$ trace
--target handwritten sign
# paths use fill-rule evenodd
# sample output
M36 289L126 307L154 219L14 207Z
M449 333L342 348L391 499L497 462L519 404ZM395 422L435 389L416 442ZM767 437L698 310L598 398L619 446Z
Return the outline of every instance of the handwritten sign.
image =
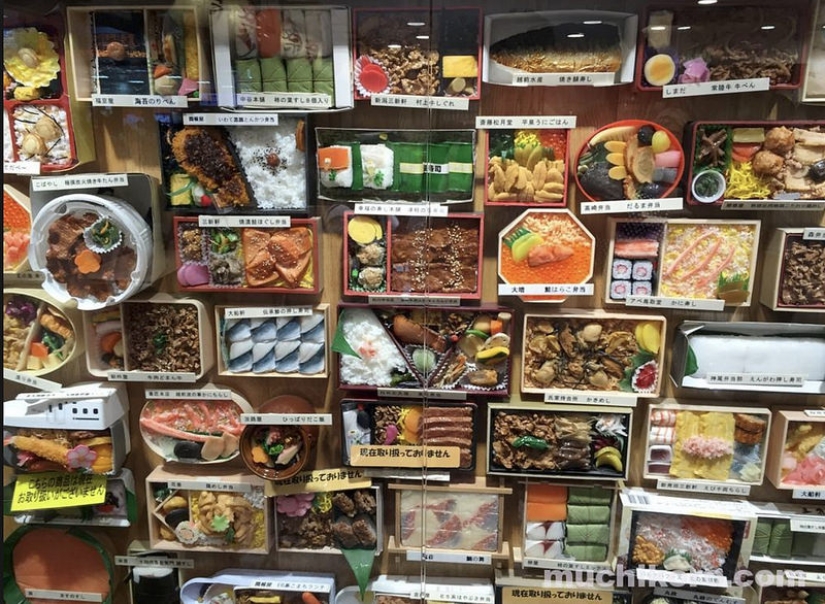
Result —
M456 446L407 446L385 445L353 445L350 449L350 464L357 467L390 467L413 468L427 467L436 468L457 468L461 467L460 448Z
M282 495L289 495L308 492L313 493L326 492L342 490L371 488L372 484L371 478L367 477L363 469L352 468L342 468L303 472L279 482L266 481L265 492L267 497Z
M48 473L24 474L16 476L11 504L11 512L42 510L101 504L105 501L107 480L105 476L88 474L53 472Z

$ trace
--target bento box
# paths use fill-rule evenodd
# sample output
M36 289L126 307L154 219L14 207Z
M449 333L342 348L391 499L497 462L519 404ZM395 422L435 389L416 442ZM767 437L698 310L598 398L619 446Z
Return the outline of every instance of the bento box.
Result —
M198 577L190 579L181 588L179 601L183 604L199 604L205 601L226 601L241 604L256 604L260 602L282 602L286 604L305 604L307 600L315 604L334 604L336 595L335 578L334 574L311 573L271 570L226 569L208 577Z
M375 95L407 95L437 97L460 97L476 100L480 98L481 86L481 9L474 7L440 7L436 10L403 8L359 9L353 10L354 48L353 62L354 66L353 81L356 100L368 99Z
M648 6L639 29L639 48L636 54L636 88L642 91L660 90L665 85L769 78L771 89L792 89L800 87L804 54L804 41L810 21L809 2L791 1L781 6L768 2L728 4L723 6L709 5L678 6L674 3ZM729 26L735 22L738 34L731 39Z
M709 300L722 300L725 306L750 306L755 278L761 222L757 220L661 219L629 219L608 219L610 244L607 257L605 303L620 303L637 296L667 299Z
M260 6L223 6L211 12L211 29L213 41L217 99L218 106L231 108L317 111L353 108L350 19L350 9L344 6L321 5L317 6L302 5L286 6L264 4Z
M156 468L146 477L146 497L148 513L150 546L154 549L169 551L193 551L244 554L268 554L274 542L274 512L272 504L264 495L264 480L245 472L212 466L206 472L191 466L186 473L173 472L161 467Z
M384 548L382 489L379 485L369 488L316 493L303 493L275 496L276 530L276 547L279 552L297 552L338 554L345 549L357 549L374 550L377 556Z
M4 229L3 270L4 281L14 279L16 274L28 268L28 249L31 233L31 207L29 197L10 185L3 184L3 225Z
M80 313L58 302L41 290L5 288L3 294L3 314L4 320L3 343L3 368L25 375L39 376L48 374L64 366L84 351L84 339L80 331Z
M95 153L90 110L75 102L77 96L69 92L64 45L65 28L62 18L54 15L46 17L11 9L4 12L4 161L9 172L20 167L21 173L59 172L68 170L94 159Z
M484 81L495 84L516 86L549 85L607 86L633 82L636 31L638 18L635 14L611 11L559 10L486 15L484 22L484 46L483 51Z
M178 113L159 113L155 116L159 123L161 162L167 210L206 213L290 213L305 212L308 207L306 121L302 116L281 115L270 125L233 126L183 125L183 117Z
M214 365L213 330L206 305L199 300L160 293L149 296L142 296L114 307L83 313L84 329L87 343L86 352L87 369L93 375L110 379L133 381L145 376L154 381L193 382L205 375Z
M390 575L381 575L376 577L369 583L368 590L374 594L373 604L432 604L439 602L458 604L462 602L480 604L489 604L495 601L494 585L488 579L448 576L433 576L428 573L422 594L422 582L420 576ZM351 586L339 591L338 604L349 603L356 594L357 586Z
M586 393L598 393L621 397L656 397L662 388L666 325L665 316L616 314L595 311L591 312L561 312L551 315L526 314L524 320L521 392L551 395Z
M322 304L315 306L269 307L245 306L241 307L215 306L215 317L218 340L218 375L244 377L267 377L326 378L330 375L328 338L329 320L329 304Z
M137 521L138 511L134 476L129 468L122 468L117 475L106 477L104 502L96 504L46 509L26 510L24 504L19 511L11 512L15 483L18 477L13 477L11 482L4 487L5 515L12 516L17 524L46 524L62 526L87 526L128 527Z
M774 311L825 313L825 239L806 238L806 229L778 228L772 232L763 262L760 302Z
M318 199L347 202L378 201L460 203L471 202L473 198L474 176L475 130L403 130L383 131L346 129L316 128L318 183Z
M788 394L825 394L825 326L816 324L737 322L686 321L677 327L672 349L670 375L675 384L682 387L715 390L737 390L755 392L782 392Z
M797 589L790 589L784 586L764 586L759 588L759 597L758 602L761 604L791 604L792 601L800 601L806 604L815 604L825 597L825 582L819 581L816 573L805 574L806 580L805 587Z
M112 476L119 472L131 448L128 418L129 401L125 388L121 385L87 383L52 391L18 395L15 399L3 403L4 433L4 463L19 473L50 472L84 473Z
M770 441L770 452L767 465L767 479L778 489L790 490L800 488L818 490L825 489L825 458L822 454L825 449L825 418L820 410L780 410L775 412Z
M564 405L513 404L489 404L488 411L487 473L493 475L532 477L569 477L606 480L618 480L627 477L630 446L630 429L633 411L629 408Z
M657 582L683 578L685 572L702 579L703 585L725 587L731 584L737 571L747 567L751 552L757 519L755 508L745 501L733 501L690 499L663 495L639 489L628 489L621 492L622 512L618 550L618 561L625 569L634 571L639 579L656 577Z
M814 24L811 30L811 36L808 48L808 55L803 82L802 101L808 103L825 102L825 3L818 1L816 5Z
M98 95L130 96L185 97L186 102L208 100L212 91L211 64L206 47L206 24L201 11L195 7L164 5L150 7L135 5L113 6L69 7L67 13L69 36L69 55L72 68L72 91L80 101L90 101ZM158 102L154 106L159 107L163 104Z
M676 479L702 482L707 481L762 485L769 445L771 413L767 408L664 404L649 405L647 416L644 479Z
M331 349L338 354L337 369L337 383L341 389L368 391L399 390L439 392L447 398L473 396L506 396L510 391L512 313L509 309L483 306L475 309L403 306L395 307L339 304L337 328Z
M320 258L320 222L319 218L259 217L238 218L237 222L220 218L176 216L173 220L177 285L181 291L230 293L234 291L241 292L315 295L321 291L322 285ZM286 226L280 226L283 218L287 219Z
M507 130L488 130L485 137L486 183L484 204L490 206L504 205L550 207L565 207L567 198L568 186L567 161L571 129L543 129L523 128Z
M525 568L556 568L555 564L574 563L577 567L592 568L603 568L612 566L614 535L617 520L616 513L619 497L614 489L596 485L582 486L542 483L529 480L526 485L524 498L522 563Z
M509 558L509 544L504 537L504 496L512 494L512 488L500 486L488 486L483 478L477 478L474 483L453 483L442 486L403 484L389 484L388 488L395 492L395 535L389 538L389 550L398 552L419 551L424 547L428 553L440 553L455 552L464 555L473 552L489 555L493 558Z
M476 463L477 406L473 403L446 403L411 401L363 400L343 399L341 403L342 457L344 465L358 467L407 468L446 468L460 470L474 470Z
M825 121L725 122L701 122L691 123L686 129L689 146L687 150L689 154L687 175L690 186L689 202L694 205L713 204L719 205L726 201L753 200L780 200L787 201L820 200L825 198Z
M344 295L352 297L425 295L436 300L440 297L455 297L468 300L481 299L483 214L451 213L443 217L411 216L372 216L345 212L343 220L346 234L343 259Z
M751 561L795 565L794 568L811 565L822 565L825 561L825 532L822 528L825 524L825 507L796 505L768 502L751 502L757 510L758 521L756 526Z
M241 414L252 413L252 405L237 392L223 387L219 388L210 384L200 389L162 390L147 389L145 393L146 402L142 407L139 418L140 434L147 448L166 462L176 462L184 464L211 464L224 463L236 458L240 454L239 441L244 426L241 422Z
M567 299L565 292L571 288L586 292L585 284L592 278L595 254L595 238L571 211L559 209L531 209L524 212L498 233L497 274L506 286L512 286L512 291L527 292L530 287L549 292L562 292L558 295L537 295L529 293L518 293L519 297L525 302L546 302L561 303Z

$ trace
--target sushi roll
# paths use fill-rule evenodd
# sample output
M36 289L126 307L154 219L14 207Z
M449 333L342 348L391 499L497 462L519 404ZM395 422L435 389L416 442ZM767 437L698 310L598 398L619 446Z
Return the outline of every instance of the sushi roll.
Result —
M300 338L302 342L325 342L325 318L323 313L313 313L312 315L301 317L300 322Z
M224 325L224 332L227 338L230 343L248 339L251 337L250 319L241 319L239 320L227 320Z
M634 261L632 267L632 279L635 281L647 281L651 280L653 272L653 262L646 260Z
M278 317L276 320L277 338L279 342L296 341L301 338L301 327L300 318L296 317Z
M624 300L631 293L631 282L628 280L615 280L611 282L610 293L611 300L612 299Z
M631 274L632 267L632 263L630 260L622 259L614 259L612 265L612 277L615 279L628 279Z
M632 296L648 296L652 295L652 283L649 281L634 281L632 284Z
M384 190L392 187L393 181L394 152L384 144L377 144L375 145L361 145L361 153L364 187L372 189Z
M272 342L276 340L277 336L277 331L276 324L274 319L269 319L262 322L251 329L251 335L252 341L256 343L263 342Z
M353 184L353 168L352 151L351 147L343 145L334 145L318 149L318 159L319 181L321 185L327 188L352 188Z

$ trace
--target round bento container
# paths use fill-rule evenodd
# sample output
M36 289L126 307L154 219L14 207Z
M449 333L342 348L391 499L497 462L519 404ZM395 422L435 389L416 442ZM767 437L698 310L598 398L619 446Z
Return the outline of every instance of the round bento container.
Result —
M60 302L75 300L80 310L92 310L118 304L142 289L151 269L153 248L151 228L129 203L111 197L86 194L63 195L47 203L35 217L32 228L32 240L29 247L29 259L32 269L44 273L43 288ZM98 227L102 224L109 224L120 230L121 236L114 239L108 246L104 244L93 251L86 244L90 229ZM118 262L128 254L128 250L134 251L134 265L131 270L123 267L118 274ZM87 260L82 268L78 262L81 257ZM92 271L96 261L97 269Z

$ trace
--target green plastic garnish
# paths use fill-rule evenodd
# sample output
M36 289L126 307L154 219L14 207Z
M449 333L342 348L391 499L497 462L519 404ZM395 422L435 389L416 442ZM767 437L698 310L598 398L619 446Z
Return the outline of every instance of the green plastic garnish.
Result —
M210 527L214 532L220 533L226 531L230 528L230 524L228 518L224 515L215 515L212 520Z
M121 234L120 229L114 224L107 219L103 219L99 224L94 225L91 229L91 240L97 245L105 249L109 248L119 242Z
M514 448L518 448L525 447L541 451L549 449L549 444L543 439L529 435L523 435L513 440L511 444Z
M162 354L168 344L168 337L165 333L159 332L153 336L152 342L155 349L155 353L158 355Z

